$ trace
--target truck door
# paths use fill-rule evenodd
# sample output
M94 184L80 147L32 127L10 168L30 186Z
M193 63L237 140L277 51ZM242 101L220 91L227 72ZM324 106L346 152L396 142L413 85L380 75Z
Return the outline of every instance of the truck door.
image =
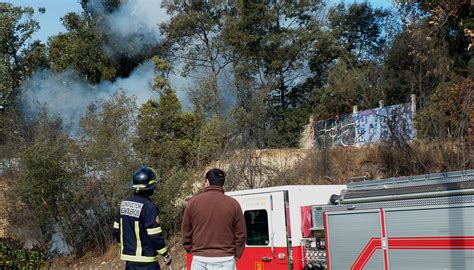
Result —
M245 251L241 259L237 261L237 270L289 270L288 242L289 244L285 201L287 197L286 191L278 191L257 194L237 195L233 196L240 204L244 213L247 231L247 242Z

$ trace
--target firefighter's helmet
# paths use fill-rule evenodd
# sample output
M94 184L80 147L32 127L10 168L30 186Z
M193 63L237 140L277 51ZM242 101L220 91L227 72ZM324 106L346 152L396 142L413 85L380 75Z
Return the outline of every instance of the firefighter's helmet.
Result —
M131 189L138 191L143 190L150 190L155 188L158 181L157 176L157 174L155 170L149 167L141 167L141 168L134 172L131 183L130 182L128 186L130 190Z

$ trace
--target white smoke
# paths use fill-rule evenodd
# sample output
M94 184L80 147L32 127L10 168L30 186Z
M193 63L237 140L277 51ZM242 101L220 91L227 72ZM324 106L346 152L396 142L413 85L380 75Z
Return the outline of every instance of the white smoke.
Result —
M127 0L114 12L105 16L104 23L110 40L108 45L104 47L104 50L111 55L118 54L137 55L156 46L159 43L161 34L159 28L159 24L169 20L170 16L166 14L166 9L161 7L161 0Z
M154 65L150 60L138 66L127 78L119 78L113 82L109 81L103 81L96 85L92 85L83 80L74 72L70 70L59 73L55 73L49 70L38 70L28 79L23 84L22 98L23 110L27 116L34 119L43 108L53 115L62 118L64 124L70 128L72 134L76 134L79 130L79 123L81 118L85 113L89 104L97 101L110 99L115 92L122 91L127 97L135 97L137 105L141 105L150 99L158 99L159 95L151 87L155 75L154 70ZM190 108L187 95L184 91L178 91L177 95L185 110ZM170 80L173 87L183 87L183 82L181 77L171 76Z
M23 111L33 119L43 107L51 114L62 118L64 123L71 128L72 133L78 132L80 118L85 114L87 107L90 103L108 99L117 91L121 91L130 97L136 97L137 104L140 105L151 98L157 98L157 94L151 90L151 83L154 77L154 65L150 60L135 69L128 78L120 78L113 82L108 81L104 81L96 85L91 85L80 79L75 72L69 70L61 73L54 73L49 70L40 70L34 73L33 76L26 80L23 85Z

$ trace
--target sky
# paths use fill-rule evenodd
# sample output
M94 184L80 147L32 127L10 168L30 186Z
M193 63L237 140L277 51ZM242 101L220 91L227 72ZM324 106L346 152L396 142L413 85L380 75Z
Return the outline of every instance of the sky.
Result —
M0 2L4 2L11 3L18 6L29 6L35 8L35 16L40 24L40 28L34 35L32 40L38 39L44 42L46 42L49 36L55 35L61 32L65 32L65 29L61 23L60 18L69 12L81 12L80 0L0 0ZM367 0L373 7L379 7L390 8L392 5L392 0ZM333 3L345 2L346 4L356 2L362 2L365 0L329 0L328 3L335 2ZM46 8L46 13L42 14L36 11L41 7ZM155 1L158 3L162 1L158 0L143 0L146 1Z

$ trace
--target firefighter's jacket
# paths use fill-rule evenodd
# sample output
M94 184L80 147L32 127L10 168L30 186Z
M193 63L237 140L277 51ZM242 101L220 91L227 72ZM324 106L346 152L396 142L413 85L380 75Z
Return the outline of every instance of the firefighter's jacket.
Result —
M121 259L126 261L137 262L152 262L157 261L157 255L166 255L168 251L162 232L160 225L159 214L158 208L152 203L148 197L138 194L136 194L122 201L117 218L113 226L114 228L113 233L115 238L120 244Z

